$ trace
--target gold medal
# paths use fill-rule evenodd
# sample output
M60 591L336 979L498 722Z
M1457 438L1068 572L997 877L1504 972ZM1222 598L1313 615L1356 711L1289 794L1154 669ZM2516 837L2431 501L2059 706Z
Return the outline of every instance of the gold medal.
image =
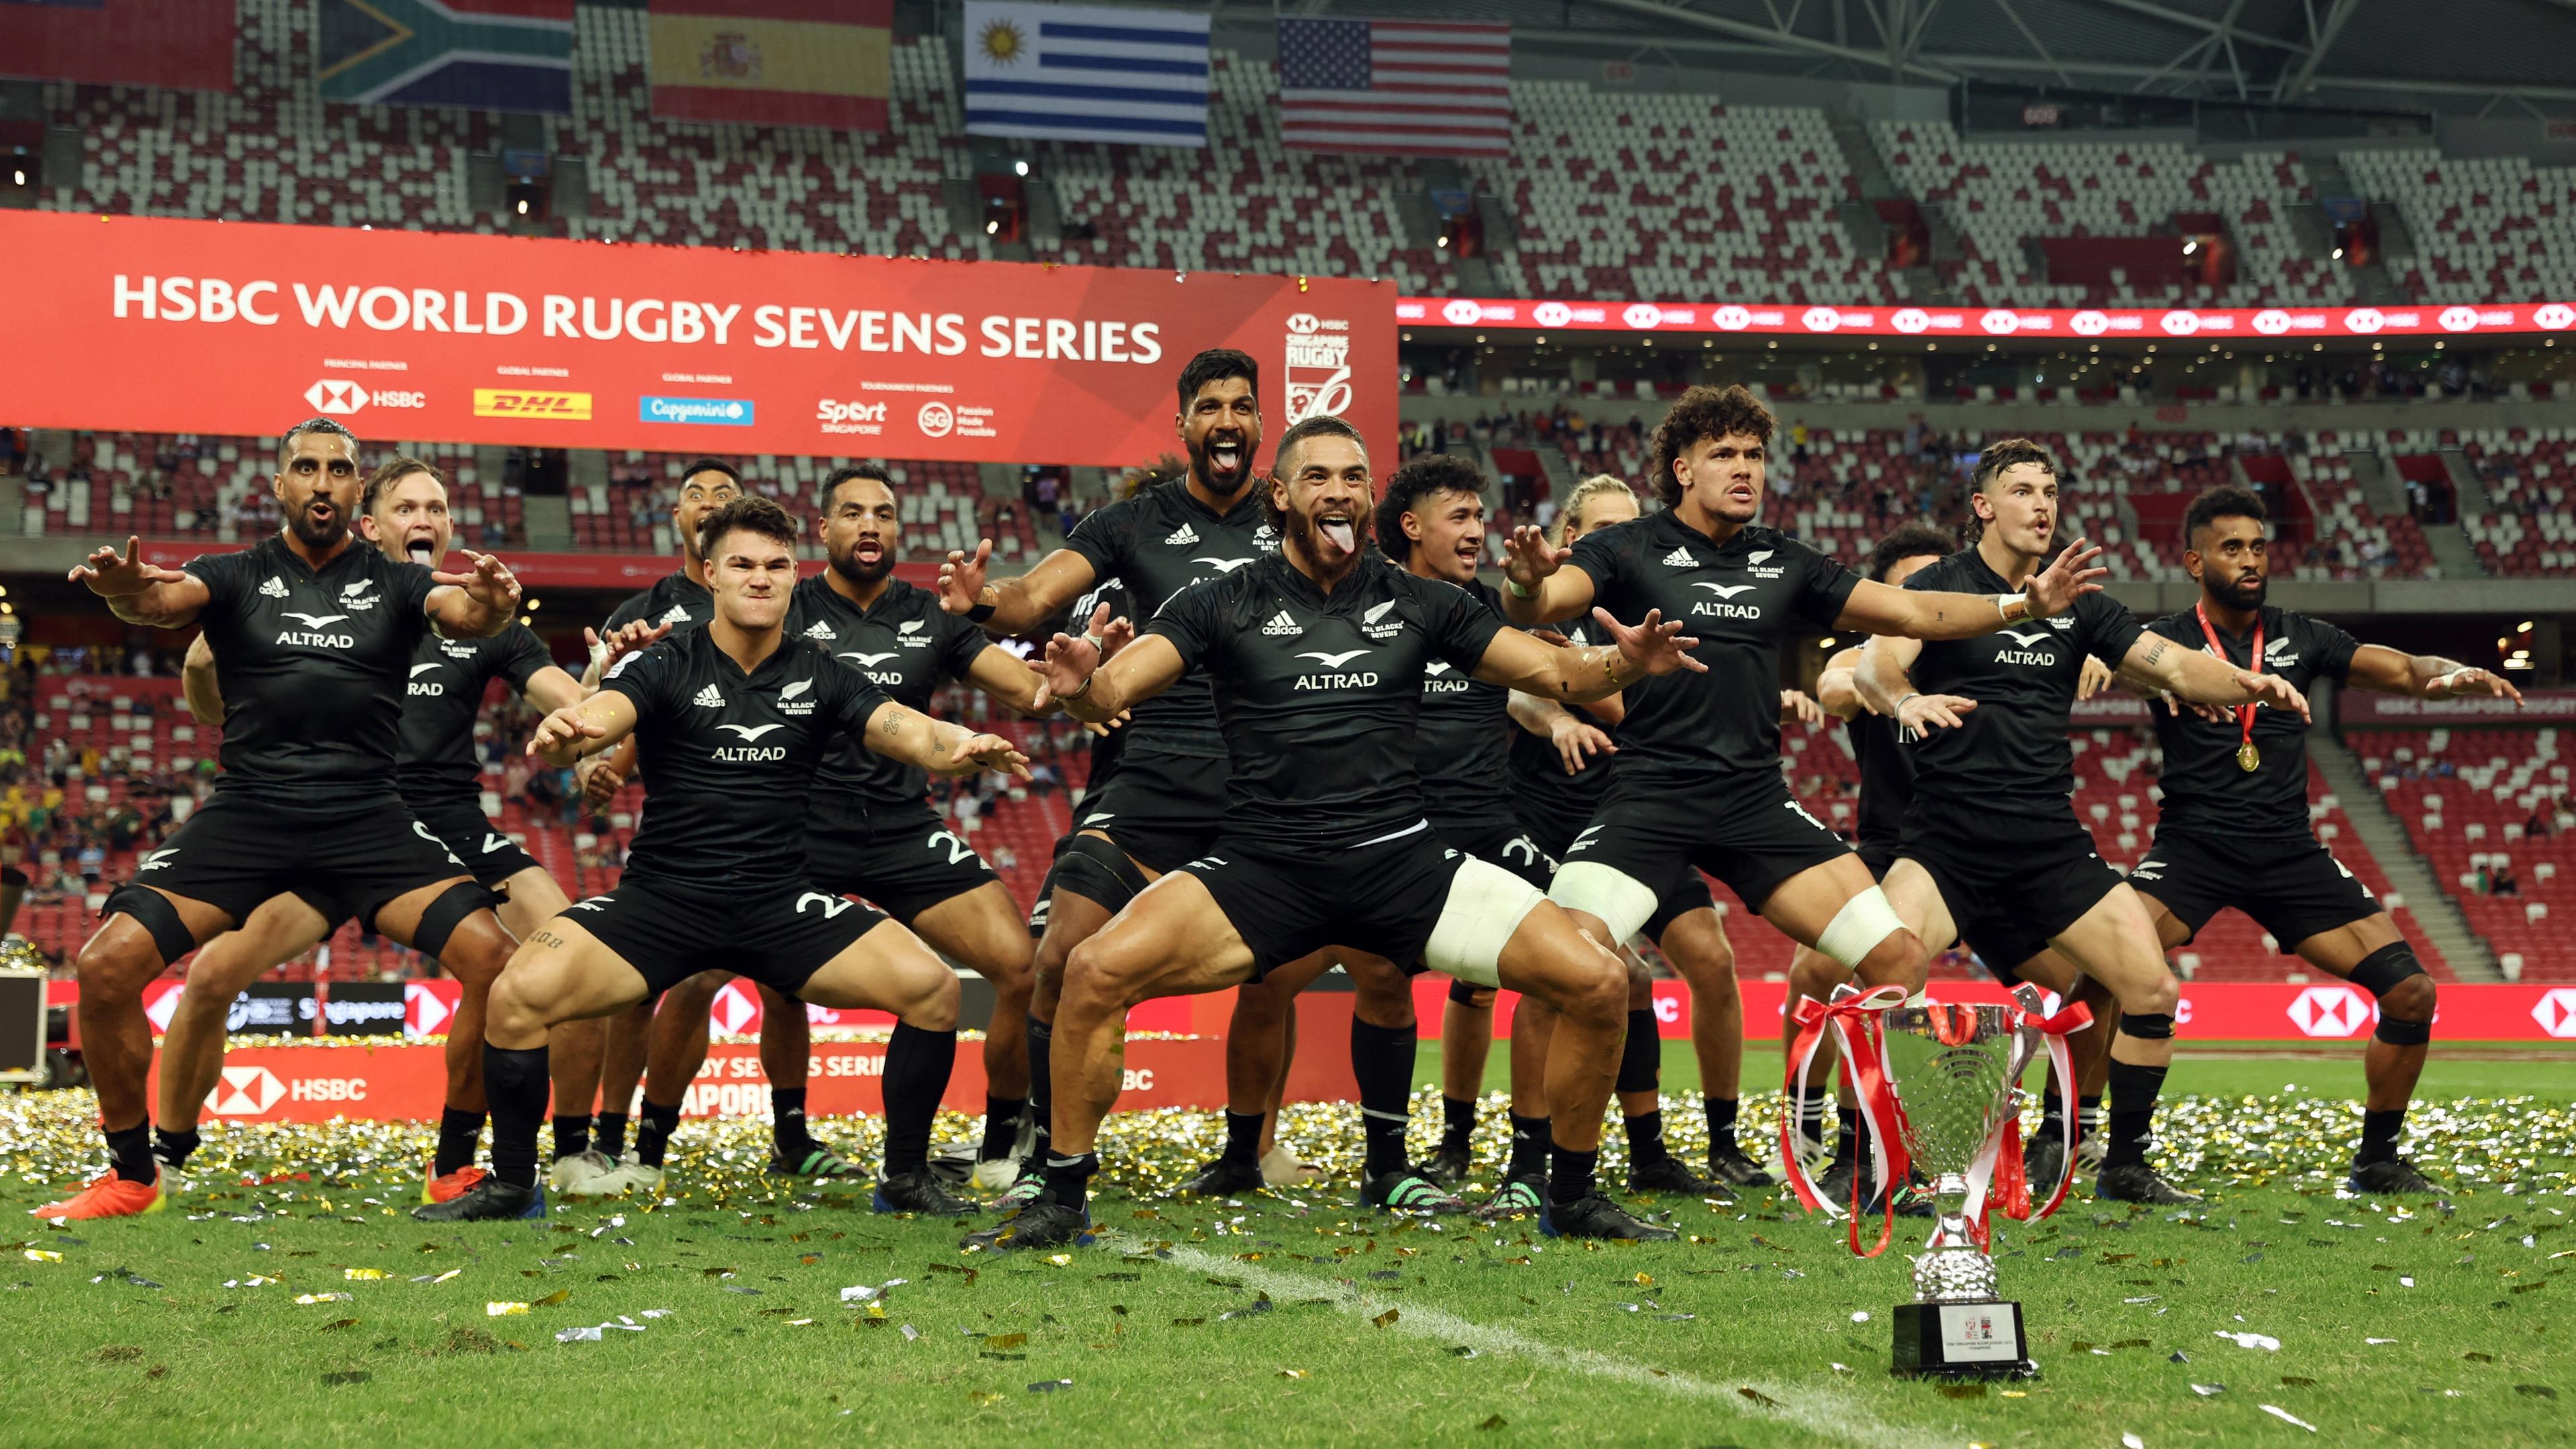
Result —
M2260 757L2256 746L2249 740L2241 744L2236 754L2236 760L2241 770L2248 773L2254 772L2260 766Z

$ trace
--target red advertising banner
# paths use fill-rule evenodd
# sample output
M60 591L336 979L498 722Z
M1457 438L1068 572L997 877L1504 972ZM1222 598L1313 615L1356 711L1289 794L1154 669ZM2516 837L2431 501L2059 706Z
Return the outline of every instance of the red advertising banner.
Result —
M1206 347L1237 347L1257 360L1271 436L1311 413L1343 414L1393 462L1398 390L1392 282L720 250L416 232L0 211L0 274L46 280L14 293L0 379L14 422L45 427L270 435L315 412L340 418L361 436L496 444L1131 466L1177 450L1175 380L1186 359Z
M2184 338L2290 340L2380 336L2461 336L2567 332L2576 326L2576 306L2565 302L2510 304L2260 308L2028 309L1943 306L1847 307L1769 303L1682 304L1645 302L1403 298L1396 303L1399 324L1520 330L1802 336L1834 335L2164 341Z
M2377 725L2415 728L2458 726L2545 726L2576 720L2576 689L2527 690L2519 706L2511 699L2480 695L2428 700L2348 688L2336 693L2334 708L2338 723L2347 727Z
M233 89L238 0L0 0L0 75L146 87L229 92Z

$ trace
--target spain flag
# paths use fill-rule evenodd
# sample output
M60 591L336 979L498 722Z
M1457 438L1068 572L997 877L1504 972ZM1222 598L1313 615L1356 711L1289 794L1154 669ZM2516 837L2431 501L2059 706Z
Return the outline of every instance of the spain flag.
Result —
M650 0L650 78L652 111L658 117L687 120L883 131L888 125L892 0Z

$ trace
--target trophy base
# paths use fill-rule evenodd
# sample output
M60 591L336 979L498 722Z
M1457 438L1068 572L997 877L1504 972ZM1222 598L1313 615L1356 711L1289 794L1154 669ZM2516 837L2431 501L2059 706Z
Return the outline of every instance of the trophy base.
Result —
M1998 1300L1960 1303L1906 1303L1895 1306L1892 1374L1904 1377L2023 1379L2037 1377L2038 1367L2030 1360L2019 1303Z

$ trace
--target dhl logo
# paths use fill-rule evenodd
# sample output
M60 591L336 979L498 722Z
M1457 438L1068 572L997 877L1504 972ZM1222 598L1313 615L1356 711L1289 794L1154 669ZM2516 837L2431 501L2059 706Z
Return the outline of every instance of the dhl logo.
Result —
M528 418L570 421L591 420L593 396L586 392L535 392L500 389L475 389L472 409L477 417Z

